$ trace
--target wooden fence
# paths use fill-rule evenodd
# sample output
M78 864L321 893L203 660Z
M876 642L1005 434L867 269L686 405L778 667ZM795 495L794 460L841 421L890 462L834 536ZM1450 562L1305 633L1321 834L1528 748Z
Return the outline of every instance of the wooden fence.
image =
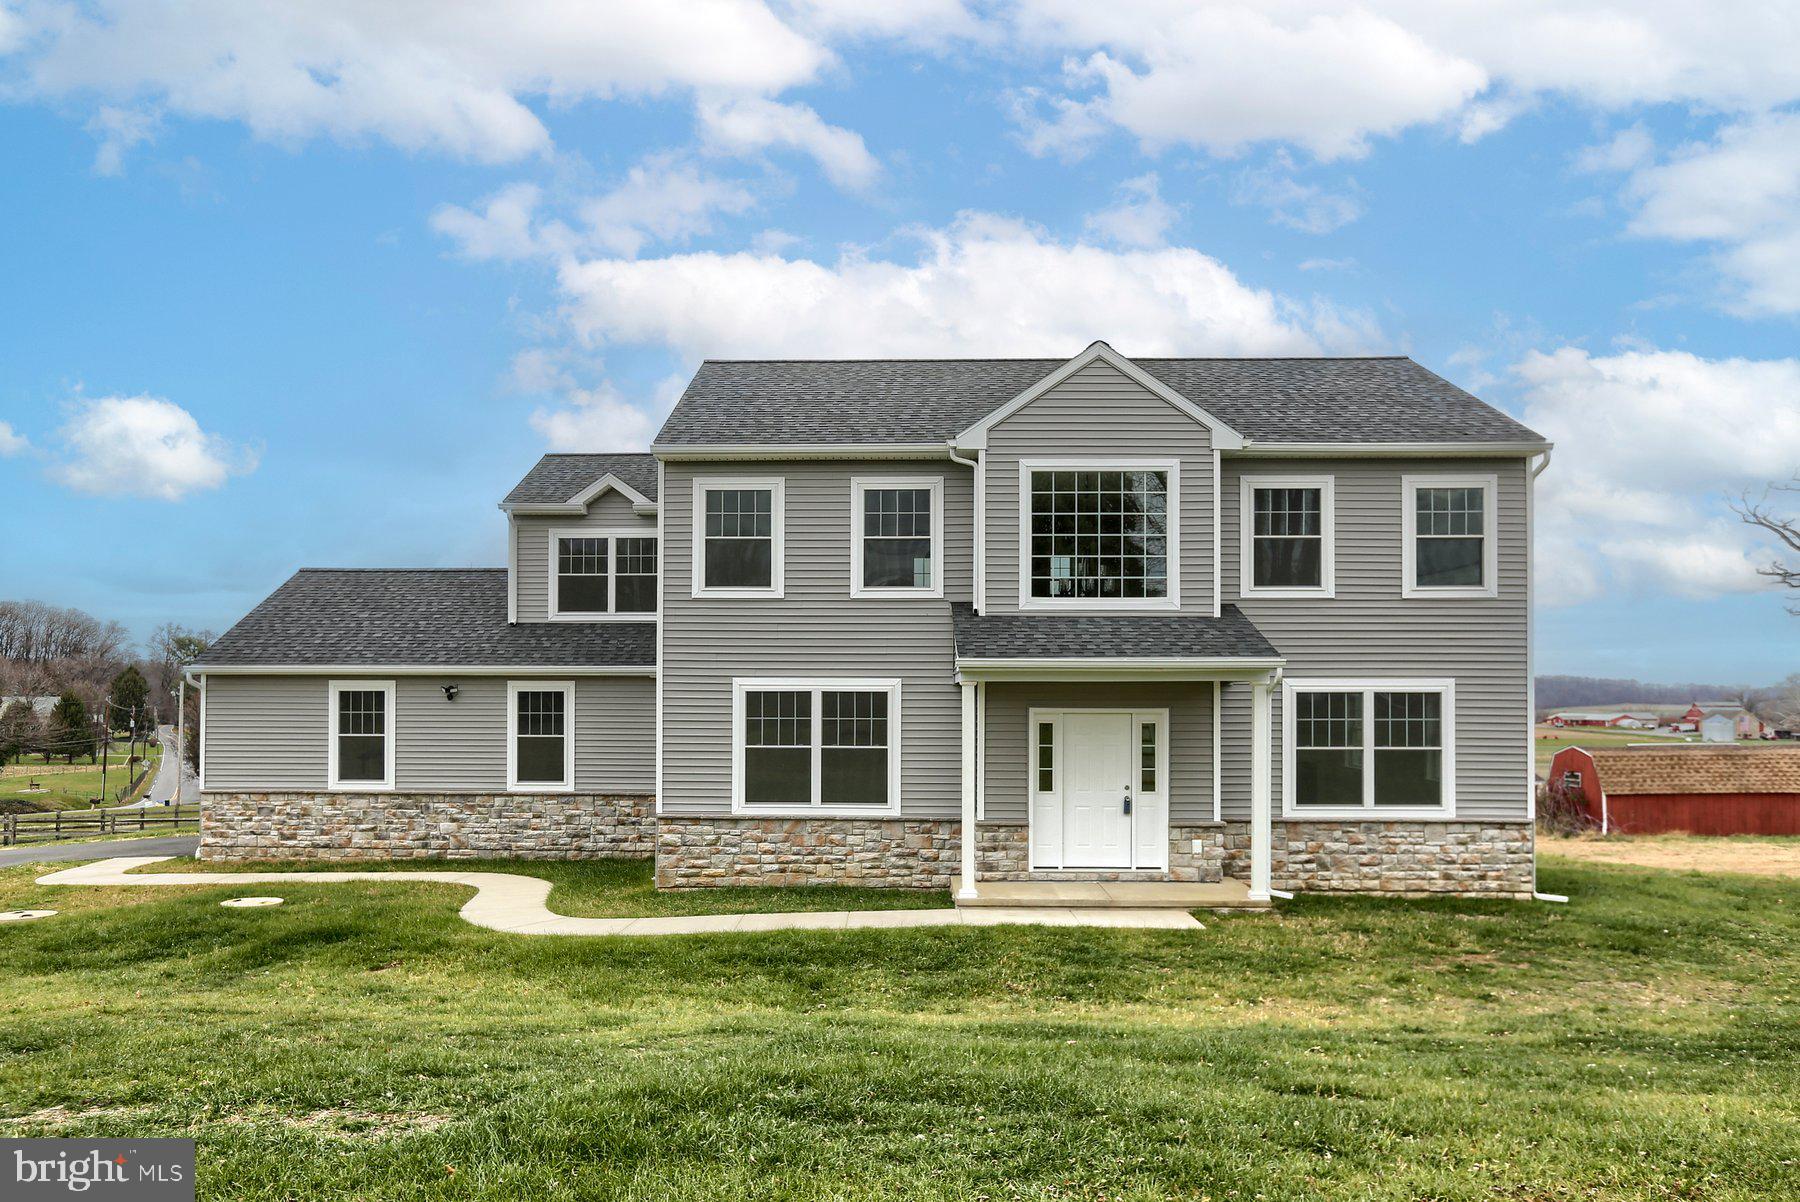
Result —
M73 838L151 831L172 833L185 826L197 826L200 819L200 805L175 806L147 807L126 810L90 810L0 815L0 847Z

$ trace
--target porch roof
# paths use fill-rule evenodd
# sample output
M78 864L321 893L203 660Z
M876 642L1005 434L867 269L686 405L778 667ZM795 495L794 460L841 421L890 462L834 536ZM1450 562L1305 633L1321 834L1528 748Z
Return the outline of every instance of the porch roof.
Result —
M1263 671L1283 665L1283 656L1236 605L1222 605L1220 617L1186 614L1064 614L976 613L970 604L958 601L951 606L959 671L1064 668L1087 676L1108 671L1190 671L1196 675L1213 675L1229 671Z

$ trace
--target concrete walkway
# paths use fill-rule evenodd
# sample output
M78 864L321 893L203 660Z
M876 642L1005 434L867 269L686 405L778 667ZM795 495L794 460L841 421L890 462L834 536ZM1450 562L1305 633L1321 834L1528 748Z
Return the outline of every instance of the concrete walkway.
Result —
M38 884L125 886L216 886L339 883L351 881L420 881L462 885L477 892L460 910L461 918L480 927L519 934L596 936L693 934L803 929L808 930L879 929L926 926L983 926L1007 924L1170 929L1204 929L1186 909L1144 909L1005 908L804 912L632 918L577 918L556 915L546 907L552 884L540 878L507 873L440 871L355 872L351 871L139 874L130 870L172 858L167 856L125 856L62 870L38 878Z

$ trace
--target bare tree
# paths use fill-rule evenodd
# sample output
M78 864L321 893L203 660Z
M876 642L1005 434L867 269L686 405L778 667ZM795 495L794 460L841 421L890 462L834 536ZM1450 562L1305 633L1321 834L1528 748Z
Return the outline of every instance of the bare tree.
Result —
M1771 484L1760 499L1752 501L1746 493L1732 506L1745 523L1758 528L1773 536L1788 551L1800 557L1800 518L1781 516L1770 503L1769 492L1800 493L1800 475L1796 475L1792 484ZM1788 589L1800 591L1800 559L1789 561L1784 557L1779 557L1766 568L1758 569L1759 573L1776 581ZM1790 613L1800 616L1800 604L1787 606Z

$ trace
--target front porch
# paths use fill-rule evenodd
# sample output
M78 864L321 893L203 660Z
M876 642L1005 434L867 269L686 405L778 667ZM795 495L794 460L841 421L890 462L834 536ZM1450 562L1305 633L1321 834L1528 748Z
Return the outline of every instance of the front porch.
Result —
M1253 899L1247 882L1229 878L1218 882L1041 880L980 882L975 890L964 892L960 878L955 884L954 892L958 908L978 907L1095 909L1268 910L1271 901Z
M960 841L956 897L961 905L1009 905L1028 898L1046 905L1186 905L1190 908L1266 907L1271 895L1271 700L1284 660L1241 612L1228 605L1219 617L1179 615L978 615L961 603L955 607L958 681L962 702L962 830L980 833ZM1228 745L1222 729L1225 689L1235 694L1239 725ZM1226 823L1223 765L1234 762L1232 822ZM1237 873L1248 880L1229 879L1228 827L1235 829Z

